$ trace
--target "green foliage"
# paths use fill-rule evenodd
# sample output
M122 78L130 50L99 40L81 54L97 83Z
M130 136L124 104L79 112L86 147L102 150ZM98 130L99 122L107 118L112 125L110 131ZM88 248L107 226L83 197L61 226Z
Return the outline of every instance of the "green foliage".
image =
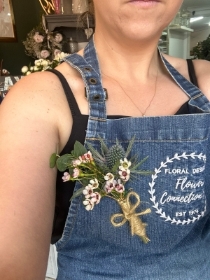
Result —
M85 147L78 141L76 141L74 145L74 150L70 153L76 158L85 154L86 152L87 154L87 151Z
M68 168L69 162L71 159L72 161L72 156L70 154L66 154L62 156L57 159L56 163L58 170L62 172L66 170Z
M108 151L108 148L104 141L100 136L99 139L101 147L101 152L104 157L105 155Z
M83 187L77 190L77 191L73 193L73 195L70 200L71 201L76 197L77 197L83 194L83 189L84 191L85 187Z
M196 46L192 49L191 54L192 56L193 54L194 58L198 59L202 59L210 61L210 35L209 35L206 40L199 42L198 42L197 46Z
M125 157L127 158L128 157L130 153L135 140L135 135L130 141L126 151Z
M57 158L57 154L55 153L53 153L50 158L50 168L54 168L56 165Z

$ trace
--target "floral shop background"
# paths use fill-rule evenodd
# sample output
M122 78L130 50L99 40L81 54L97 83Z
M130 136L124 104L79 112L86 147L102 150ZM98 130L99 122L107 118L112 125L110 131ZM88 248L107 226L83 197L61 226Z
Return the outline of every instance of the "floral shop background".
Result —
M24 49L23 42L30 31L33 27L38 25L40 21L41 15L43 12L41 7L39 1L35 0L20 0L18 1L12 0L13 11L14 13L15 25L17 36L17 42L0 42L0 60L4 59L3 60L3 68L7 69L10 73L10 75L20 75L21 73L20 69L23 65L27 65L34 60L25 54Z

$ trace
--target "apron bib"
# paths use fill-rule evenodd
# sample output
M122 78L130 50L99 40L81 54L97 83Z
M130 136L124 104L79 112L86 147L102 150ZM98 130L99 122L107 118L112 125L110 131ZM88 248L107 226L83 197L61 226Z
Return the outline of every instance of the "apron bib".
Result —
M125 187L139 194L141 202L135 212L141 212L150 207L152 213L141 216L142 222L147 224L146 229L150 242L145 245L138 236L131 236L131 230L128 222L119 227L114 227L110 221L111 215L122 213L121 209L117 202L109 198L103 198L97 206L91 211L87 211L82 203L82 197L76 197L71 203L62 238L56 244L58 252L58 280L71 279L109 280L114 279L135 280L139 279L150 280L177 280L185 279L196 280L200 278L204 280L209 280L210 270L210 175L210 142L210 103L198 88L193 85L181 75L161 56L162 61L174 80L189 97L189 115L181 115L161 117L127 118L114 120L106 118L106 96L101 83L100 72L93 40L86 46L84 58L76 54L69 56L66 61L81 73L87 90L90 112L85 142L91 144L95 149L100 150L99 137L103 138L109 147L115 144L117 139L126 150L131 137L136 136L130 157L137 155L139 160L148 156L141 169L154 171L152 175L146 176L137 175L135 179L127 181ZM77 183L75 187L75 191L82 186Z

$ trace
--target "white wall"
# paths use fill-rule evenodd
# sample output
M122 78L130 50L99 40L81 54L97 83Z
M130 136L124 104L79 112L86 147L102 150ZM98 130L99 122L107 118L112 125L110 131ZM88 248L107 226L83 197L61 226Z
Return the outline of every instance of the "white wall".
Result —
M191 35L190 45L190 49L191 49L196 46L199 41L202 41L206 39L210 33L210 26L206 28L201 30L195 30Z
M186 32L183 30L171 30L173 29L169 30L169 49L168 51L169 55L176 57L185 59L190 57L190 40L191 32Z

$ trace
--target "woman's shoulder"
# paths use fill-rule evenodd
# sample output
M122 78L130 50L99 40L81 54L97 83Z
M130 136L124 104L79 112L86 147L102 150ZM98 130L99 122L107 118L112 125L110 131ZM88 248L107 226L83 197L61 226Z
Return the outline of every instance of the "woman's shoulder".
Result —
M5 106L9 107L16 102L17 110L24 111L30 108L31 114L38 111L40 115L43 114L50 108L51 111L56 110L58 102L61 98L61 94L57 94L62 90L61 84L57 81L52 73L46 71L42 72L33 73L20 79L10 90L5 99Z
M18 115L20 120L21 120L21 124L25 125L26 120L31 123L31 128L35 124L35 120L41 124L48 123L56 132L57 130L59 136L61 149L65 146L67 140L71 130L71 126L72 120L70 109L66 99L62 85L59 80L53 72L45 71L41 72L34 73L24 77L15 84L10 90L1 106L1 112L9 121L10 115L7 114L7 112L15 111L15 115Z
M194 59L193 62L195 73L198 83L200 89L207 97L210 101L210 62L206 60L204 60ZM173 67L177 69L176 70L186 78L189 80L190 80L189 75L186 58L184 59L173 57L168 55L164 55L164 56Z

